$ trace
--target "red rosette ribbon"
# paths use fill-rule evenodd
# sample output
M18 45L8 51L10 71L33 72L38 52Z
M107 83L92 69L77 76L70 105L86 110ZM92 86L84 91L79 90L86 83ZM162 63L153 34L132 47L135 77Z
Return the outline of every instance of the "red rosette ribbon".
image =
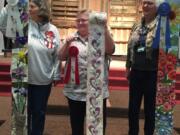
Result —
M54 33L51 31L46 31L45 34L46 38L45 39L45 43L47 47L47 48L52 49L54 47L53 43L54 37Z
M71 71L72 63L72 59L75 58L75 82L78 86L80 83L79 77L78 62L78 57L79 51L77 47L73 46L72 45L69 49L69 62L68 63L66 72L64 82L65 83L67 84L68 83L71 76Z

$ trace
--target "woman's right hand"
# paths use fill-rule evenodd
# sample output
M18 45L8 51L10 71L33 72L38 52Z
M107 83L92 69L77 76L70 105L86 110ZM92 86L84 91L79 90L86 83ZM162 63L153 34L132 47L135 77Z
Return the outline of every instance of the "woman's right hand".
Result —
M59 50L58 55L59 53L59 59L62 60L67 60L68 55L69 51L69 47L70 47L72 42L76 40L77 40L77 36L71 35L72 36L67 36L63 45Z
M72 35L70 37L69 35L66 39L65 44L69 46L71 43L71 42L76 40L78 38L76 36Z

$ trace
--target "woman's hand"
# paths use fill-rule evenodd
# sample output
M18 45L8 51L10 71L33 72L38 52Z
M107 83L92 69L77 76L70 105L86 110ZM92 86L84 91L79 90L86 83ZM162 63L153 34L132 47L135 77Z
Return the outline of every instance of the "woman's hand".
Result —
M60 48L58 53L59 55L59 59L62 60L67 60L69 48L72 42L73 41L77 40L77 37L75 36L68 36L65 41L64 45Z
M68 47L71 43L71 42L77 40L77 37L75 36L68 36L66 39L65 43Z
M114 53L115 49L115 44L113 39L111 35L109 30L108 29L107 25L105 25L105 50L106 54L112 55Z

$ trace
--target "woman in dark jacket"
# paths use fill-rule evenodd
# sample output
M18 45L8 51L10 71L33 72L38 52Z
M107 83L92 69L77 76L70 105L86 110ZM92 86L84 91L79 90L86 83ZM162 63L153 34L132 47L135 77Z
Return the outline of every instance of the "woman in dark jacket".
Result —
M157 17L156 19L157 9L155 1L156 0L143 0L142 2L142 6L143 16L140 23L133 26L131 34L129 39L128 46L128 52L127 56L126 67L127 77L129 81L129 115L128 113L129 119L129 135L138 135L139 129L139 115L141 104L142 99L144 96L144 110L145 116L144 135L153 135L155 124L155 107L156 91L157 75L157 71L158 65L157 67L158 59L158 49L153 49L152 46L153 38L155 35L155 33L157 25Z

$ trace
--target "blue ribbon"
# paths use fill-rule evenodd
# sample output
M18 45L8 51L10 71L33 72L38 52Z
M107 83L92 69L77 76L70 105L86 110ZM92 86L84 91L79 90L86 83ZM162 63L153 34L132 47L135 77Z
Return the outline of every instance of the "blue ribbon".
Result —
M158 12L159 17L158 24L155 37L153 41L153 45L152 46L153 48L157 48L159 47L160 39L160 35L161 23L161 19L162 17L166 17L167 21L166 19L166 27L165 40L166 50L167 50L171 47L170 38L170 31L169 18L169 14L171 10L171 8L169 4L170 3L164 2L163 3L159 5Z

